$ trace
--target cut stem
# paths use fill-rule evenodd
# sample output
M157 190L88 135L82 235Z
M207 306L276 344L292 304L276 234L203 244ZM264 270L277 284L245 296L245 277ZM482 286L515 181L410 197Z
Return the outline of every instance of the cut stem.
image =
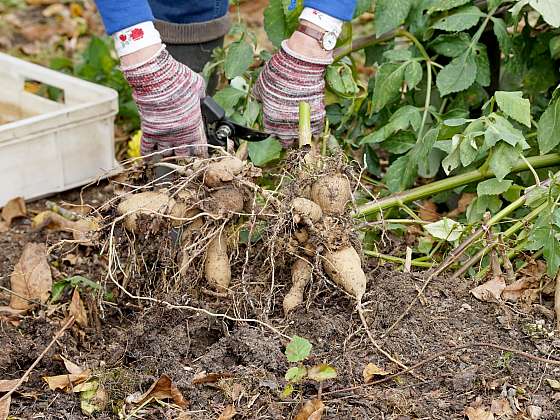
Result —
M310 105L306 102L299 102L299 147L301 148L308 145L311 145L312 135L311 128Z

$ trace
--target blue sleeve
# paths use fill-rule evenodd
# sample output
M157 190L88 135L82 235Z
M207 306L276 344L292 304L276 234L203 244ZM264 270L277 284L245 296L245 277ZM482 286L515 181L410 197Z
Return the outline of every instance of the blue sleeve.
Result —
M105 26L106 32L111 35L121 30L145 21L153 21L154 19L148 0L96 0L96 4Z
M304 6L312 8L336 18L341 20L348 21L352 20L353 16L356 6L357 0L304 0Z

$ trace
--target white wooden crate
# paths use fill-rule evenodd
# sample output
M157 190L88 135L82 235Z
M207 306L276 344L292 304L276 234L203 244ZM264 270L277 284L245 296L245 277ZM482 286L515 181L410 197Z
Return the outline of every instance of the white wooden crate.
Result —
M0 53L0 207L16 196L32 199L84 185L117 172L120 166L114 156L114 119L118 109L118 95L116 91ZM60 89L64 92L64 103L55 102L23 90L27 80L37 81Z

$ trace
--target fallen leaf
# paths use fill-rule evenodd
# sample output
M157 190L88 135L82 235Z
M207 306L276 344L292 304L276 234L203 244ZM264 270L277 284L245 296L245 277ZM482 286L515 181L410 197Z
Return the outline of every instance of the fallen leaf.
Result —
M87 327L88 321L87 314L83 302L81 298L77 286L73 293L71 302L69 306L69 311L70 315L74 316L75 319L78 324L83 327Z
M76 364L63 356L60 356L63 361L65 366L67 370L70 374L79 374L83 373L86 369Z
M57 32L57 28L55 26L51 26L47 24L33 24L29 25L26 25L21 28L20 33L26 40L31 42L36 41L47 41L51 39Z
M433 201L427 200L421 203L420 208L418 215L423 221L432 222L438 221L442 218L437 209L437 205Z
M187 408L188 403L176 386L167 375L163 374L144 394L138 395L134 394L126 398L126 402L140 405L144 405L155 399L159 400L166 399L172 399L174 403L183 408Z
M513 414L510 403L509 402L506 398L501 398L496 400L492 400L490 409L492 413L493 414L499 417L506 416L512 416Z
M35 216L32 221L32 230L39 231L46 228L58 231L62 231L72 233L75 240L85 245L93 243L92 242L91 234L99 229L99 223L97 219L93 218L86 218L75 221L67 219L59 214L52 211L44 211Z
M469 420L494 420L495 418L492 412L486 410L485 408L481 407L473 408L475 407L467 407L465 411L465 415L467 416Z
M14 293L11 297L10 306L14 309L29 309L31 306L30 302L26 299L39 301L45 303L48 299L52 284L52 278L50 268L47 259L47 249L44 244L28 243L25 247L21 256L18 262L15 266L10 278L11 288Z
M535 278L522 278L509 285L508 284L502 292L502 297L504 300L516 302L520 299L525 296L530 297L530 295L535 293L525 293L532 289L537 289L537 294L539 285L537 279L537 284L535 284Z
M307 374L309 379L314 380L318 382L324 381L329 379L333 379L337 377L337 373L334 367L327 364L321 364L312 367L308 370Z
M363 373L364 382L367 383L372 382L375 377L384 376L390 375L390 372L388 372L380 368L376 365L372 363L368 363L364 368Z
M0 398L0 420L6 420L9 414L11 400L10 396L4 398Z
M237 413L235 407L231 404L227 406L218 418L218 420L229 420L233 419L236 415Z
M531 420L538 420L541 418L543 411L541 407L533 405L529 405L526 410L528 415Z
M18 383L19 379L12 379L8 380L0 380L0 392L8 392Z
M63 390L66 392L72 392L73 388L79 384L85 382L91 376L91 372L88 368L79 374L68 374L45 377L43 377L49 387L52 391L59 389Z
M207 374L204 370L195 375L191 383L195 385L200 384L215 383L219 381L220 379L232 377L232 375L228 373L211 373Z
M477 196L477 194L473 193L465 193L463 194L462 194L458 201L457 206L454 210L450 211L447 215L447 217L454 218L466 212L467 209L470 204Z
M24 217L27 215L26 205L24 199L21 197L17 197L7 202L2 211L2 217L6 223L8 227L11 225L12 220L17 218Z
M293 420L320 420L324 411L325 407L322 401L318 399L314 399L306 402L300 411Z
M494 276L492 279L479 286L471 290L471 293L478 299L482 301L491 302L495 302L500 299L502 291L505 289L506 285L504 278L501 276Z
M547 382L550 387L555 391L560 391L560 381L553 379L546 379Z
M0 221L0 233L4 233L8 231L9 229L9 227L6 222L2 221Z

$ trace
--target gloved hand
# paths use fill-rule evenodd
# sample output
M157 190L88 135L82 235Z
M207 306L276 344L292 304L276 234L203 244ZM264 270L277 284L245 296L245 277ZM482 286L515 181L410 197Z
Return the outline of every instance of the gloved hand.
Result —
M254 89L255 96L263 105L264 122L265 130L277 136L287 147L298 137L299 121L299 103L304 101L309 103L311 112L311 129L313 134L318 134L322 132L325 114L324 96L325 84L324 77L327 65L331 63L332 59L309 58L295 52L289 48L285 40L281 48L270 60L265 66L258 79Z
M141 154L145 155L158 151L163 151L164 156L174 155L179 156L207 156L207 144L204 126L200 106L200 100L205 94L205 85L202 77L171 57L163 45L154 56L145 62L136 65L122 68L123 72L133 91L133 97L140 111L142 131Z

